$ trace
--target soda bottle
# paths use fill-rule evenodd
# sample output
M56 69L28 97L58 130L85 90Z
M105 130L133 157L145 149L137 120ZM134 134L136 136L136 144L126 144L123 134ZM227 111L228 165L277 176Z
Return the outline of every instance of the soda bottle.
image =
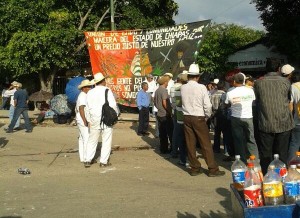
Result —
M270 164L269 166L273 165L275 170L275 172L277 172L280 176L282 179L283 182L284 180L287 175L287 169L285 164L280 160L279 161L279 156L278 154L274 154L274 159Z
M243 191L245 179L245 172L247 169L246 165L240 160L240 155L236 155L235 158L236 159L232 165L231 168L232 176L233 180L233 184L237 191Z
M290 165L294 165L298 166L299 163L300 165L300 152L296 152L296 156L294 156L288 164L290 167ZM300 168L299 170L297 166L297 170L300 174Z
M248 169L245 174L244 194L244 197L246 206L252 208L252 207L256 207L263 206L263 203L261 191L261 183L259 178L257 174L254 170L254 163L248 163Z
M288 204L293 204L299 197L299 186L300 174L297 172L296 165L290 165L290 167L288 171L288 175L286 176L284 184L285 198L285 202Z
M251 155L249 158L249 163L253 163L254 165L254 170L257 174L258 178L259 178L261 183L263 182L263 176L260 164L256 159L255 155Z
M284 200L283 189L283 188L280 176L275 171L275 166L270 164L269 169L263 180L263 191L264 201L265 205L278 205L282 204Z

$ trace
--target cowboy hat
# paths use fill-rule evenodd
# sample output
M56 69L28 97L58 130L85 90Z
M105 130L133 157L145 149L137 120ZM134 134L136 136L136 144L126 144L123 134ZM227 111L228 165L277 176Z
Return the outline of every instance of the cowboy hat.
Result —
M92 82L87 79L85 81L84 79L78 87L78 89L83 89L81 88L91 86L94 84Z
M18 86L19 83L16 81L14 81L10 84L13 86Z
M107 78L107 76L103 76L103 74L99 72L95 74L94 75L94 79L91 81L95 84Z
M192 63L194 64L191 64L188 71L188 75L196 75L194 76L200 75L200 72L198 64Z
M164 76L170 76L168 77L173 78L173 74L169 73L165 73Z

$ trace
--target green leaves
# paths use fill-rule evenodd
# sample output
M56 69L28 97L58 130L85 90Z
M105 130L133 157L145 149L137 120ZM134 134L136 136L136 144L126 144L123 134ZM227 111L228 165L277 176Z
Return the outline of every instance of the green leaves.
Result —
M268 35L272 44L277 46L278 50L287 55L288 55L289 59L299 64L300 58L300 0L254 0L253 3L255 3L258 11L261 12L260 16L267 31L268 31Z
M197 61L198 62L202 72L214 73L219 74L223 74L232 67L226 64L228 56L233 53L238 49L243 46L247 44L257 40L265 34L261 31L259 31L232 24L212 24L212 25L207 32L204 39L200 45L198 52Z

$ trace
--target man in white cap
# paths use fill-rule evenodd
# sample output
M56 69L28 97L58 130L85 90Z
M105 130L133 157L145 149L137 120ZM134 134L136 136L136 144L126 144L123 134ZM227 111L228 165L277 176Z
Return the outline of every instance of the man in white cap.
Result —
M288 64L284 65L281 67L281 72L283 76L290 80L292 73L295 69L295 68Z
M184 117L184 129L186 141L188 158L191 168L189 172L191 176L195 176L203 173L203 169L201 168L201 164L196 156L196 144L197 140L200 142L203 155L209 170L208 175L210 177L222 176L226 173L224 171L220 171L218 166L215 161L212 146L210 140L209 132L208 128L206 124L206 119L210 117L212 112L212 107L207 91L206 87L198 82L200 75L199 68L198 64L192 64L189 68L188 75L188 83L181 86L182 105L182 109Z
M154 117L155 115L155 114L153 106L153 98L152 96L156 89L157 89L157 85L152 74L147 74L147 75L144 81L145 82L148 84L148 90L146 92L148 93L150 100L150 107L149 105L150 109L152 106L152 113Z
M87 145L89 136L89 132L88 123L85 116L86 112L85 113L87 102L87 94L93 84L92 82L87 79L82 81L78 88L81 91L77 99L76 106L75 108L77 125L79 129L79 154L80 162L83 162L85 167L90 167L92 163L86 160L87 150Z
M32 127L28 114L28 105L29 99L27 91L24 89L20 89L22 88L22 84L20 83L19 82L17 86L17 90L14 94L14 98L13 96L14 102L14 106L15 106L13 118L7 129L6 133L12 133L16 123L22 113L23 118L24 118L26 130L25 132L27 133L31 133L32 131Z
M15 108L14 101L14 96L13 98L15 91L16 93L17 89L19 83L17 81L13 81L11 84L11 85L8 90L4 93L5 95L10 97L10 103L9 114L9 118L10 122L12 121L14 113ZM16 122L15 127L14 125L14 130L18 130L20 129L19 125L20 127L20 117L19 117ZM4 129L7 130L7 129L8 128Z
M172 74L168 72L169 73L166 73L162 76L166 76L168 79L168 86L167 87L168 93L170 96L171 89L174 85L175 82L174 81L172 78L173 78L173 74Z
M93 83L95 84L95 88L94 88L87 93L87 115L86 113L87 122L89 122L90 132L88 143L88 148L86 160L87 162L91 162L95 155L99 137L101 132L102 136L102 143L100 159L100 167L110 166L111 164L109 161L111 151L112 139L113 128L105 125L103 123L100 125L102 113L102 108L105 102L105 92L108 88L108 102L110 107L112 107L118 114L117 104L114 96L112 91L106 86L106 77L104 77L102 73L95 73Z

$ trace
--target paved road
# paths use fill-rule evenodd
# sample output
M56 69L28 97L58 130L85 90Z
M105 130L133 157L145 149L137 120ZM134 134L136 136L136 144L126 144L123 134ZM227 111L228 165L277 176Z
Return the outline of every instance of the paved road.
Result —
M23 130L8 134L3 130L8 121L2 118L0 122L0 217L120 217L205 217L231 217L231 209L229 185L231 181L231 176L229 171L230 163L225 163L221 161L223 154L218 155L217 159L226 173L225 177L219 178L210 178L203 174L192 178L185 170L176 164L177 160L162 156L156 151L160 142L151 135L147 137L138 137L135 132L137 122L121 122L115 127L113 140L114 150L111 158L112 166L108 168L100 168L98 164L94 164L91 168L85 169L78 159L77 138L78 131L76 127L68 125L53 125L49 124L36 126L31 134L27 134ZM17 174L18 167L27 167L33 172L29 175ZM204 161L200 158L201 163L206 168Z

